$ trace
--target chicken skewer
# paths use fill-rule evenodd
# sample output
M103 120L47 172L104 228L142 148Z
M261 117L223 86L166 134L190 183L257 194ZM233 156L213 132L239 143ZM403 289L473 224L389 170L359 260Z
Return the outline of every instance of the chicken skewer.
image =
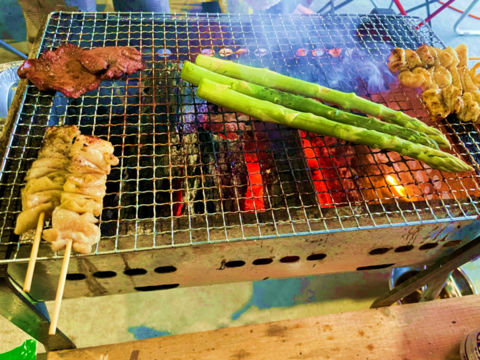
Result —
M22 190L22 204L23 210L18 217L15 232L16 234L20 235L36 227L35 239L34 239L24 284L24 291L28 293L30 291L44 223L45 219L49 219L54 208L59 204L63 186L65 179L64 174L66 163L66 154L75 136L81 133L75 126L67 126L62 128L52 127L47 128L45 137L40 150L38 158L32 165L32 167L27 174L27 184Z
M61 199L61 203L52 213L52 228L43 231L43 238L52 244L52 249L59 250L65 247L65 253L56 294L55 305L49 331L51 335L55 334L62 301L66 277L72 248L76 251L82 253L89 253L93 245L100 241L100 229L97 224L97 216L101 215L103 198L106 192L106 176L110 173L112 165L117 165L119 161L113 154L113 144L93 136L79 135L69 150L66 178Z
M395 48L389 58L388 68L393 72L400 72L398 76L400 83L406 87L417 88L421 87L424 91L422 97L433 119L446 117L451 113L456 113L460 120L470 122L480 122L480 74L477 74L477 69L480 68L480 63L469 70L467 66L468 54L467 45L461 44L455 49L448 47L443 50L424 45L415 50Z

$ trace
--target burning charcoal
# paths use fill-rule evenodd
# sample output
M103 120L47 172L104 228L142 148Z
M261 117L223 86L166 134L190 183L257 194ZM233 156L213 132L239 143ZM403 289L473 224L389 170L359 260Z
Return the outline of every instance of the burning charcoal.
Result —
M298 57L302 57L306 56L306 52L305 49L301 48L299 49L297 49L295 53L296 56Z
M329 49L328 52L331 56L337 58L335 57L339 57L342 51L342 49L336 48L332 48L334 49Z
M303 161L303 155L299 149L297 134L296 130L267 123L259 123L255 122L255 136L263 132L263 145L269 146L264 152L260 152L262 174L264 177L264 183L267 188L265 193L266 197L263 203L268 204L277 209L287 206L298 206L315 203L314 196L302 196L301 201L299 193L306 194L314 194L314 191L308 178L305 169L305 165Z
M226 48L219 50L219 55L222 57L227 57L232 55L233 54L233 50Z
M214 56L215 54L215 50L213 49L204 49L200 52L204 55L209 56Z
M236 51L235 52L236 55L246 54L250 51L249 50L245 48L240 48L242 49L239 49Z

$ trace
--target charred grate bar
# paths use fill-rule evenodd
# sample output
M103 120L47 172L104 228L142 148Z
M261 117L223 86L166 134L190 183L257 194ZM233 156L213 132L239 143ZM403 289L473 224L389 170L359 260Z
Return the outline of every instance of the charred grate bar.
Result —
M227 58L249 65L263 67L340 90L350 91L426 121L428 114L417 93L397 86L385 63L392 47L415 48L425 43L438 47L445 46L427 26L415 31L418 19L400 16L359 15L291 16L218 14L173 15L150 13L60 13L50 15L39 54L69 41L84 48L108 46L133 46L142 51L146 69L126 79L102 82L99 88L77 99L69 99L60 94L41 93L32 85L27 87L1 171L0 188L0 253L5 254L3 262L26 261L29 253L20 251L32 241L31 233L20 239L13 234L16 217L21 210L20 192L26 172L35 159L46 128L51 125L75 124L86 134L92 134L111 141L121 162L109 175L101 222L102 239L93 254L103 254L188 245L424 224L475 219L479 214L479 179L480 139L477 126L459 123L453 118L437 124L453 143L455 152L474 166L476 172L452 174L426 168L422 163L391 153L257 121L207 103L195 96L195 88L181 81L179 75L183 61L193 61L199 53ZM40 254L39 260L59 256Z

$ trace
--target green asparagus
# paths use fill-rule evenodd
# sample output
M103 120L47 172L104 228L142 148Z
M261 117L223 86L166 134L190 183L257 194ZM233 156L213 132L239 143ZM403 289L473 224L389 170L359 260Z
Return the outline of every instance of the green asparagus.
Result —
M336 109L318 102L312 99L306 98L277 90L269 89L262 86L242 81L212 72L187 61L184 63L181 74L182 79L198 86L201 80L205 78L220 84L231 86L233 90L258 99L268 101L292 109L324 117L331 120L388 134L433 148L438 149L437 143L426 135L415 130L406 128L393 124L384 123L374 118L368 118Z
M265 68L256 68L212 57L202 55L198 55L195 63L199 66L223 75L250 82L259 85L300 95L311 98L315 98L341 107L345 109L356 110L366 114L403 127L413 129L426 134L437 142L440 147L451 148L450 144L443 134L437 129L428 126L422 122L402 112L393 110L387 107L362 98L353 93L345 93L305 81L290 77L277 73Z
M422 161L431 167L450 172L471 171L471 167L453 155L396 137L373 130L369 130L328 120L322 117L289 109L273 103L253 98L235 91L228 86L216 83L206 79L202 79L197 90L197 96L207 101L248 115L261 120L328 136L332 136L340 139L366 145L378 149L394 150L402 155L411 157Z

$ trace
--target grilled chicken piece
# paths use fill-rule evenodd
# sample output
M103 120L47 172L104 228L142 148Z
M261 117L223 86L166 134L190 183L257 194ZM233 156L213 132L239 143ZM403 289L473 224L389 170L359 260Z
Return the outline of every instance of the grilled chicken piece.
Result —
M399 73L398 78L399 81L403 86L411 88L415 88L419 87L423 84L425 80L422 74L413 74L410 70L406 70Z
M31 180L40 178L45 176L49 176L53 173L57 173L61 169L55 168L44 167L41 167L37 168L31 168L27 173L25 179L27 182Z
M400 48L395 48L392 52L392 53L388 59L389 60L388 65L389 68L392 73L396 73L398 71L404 71L409 69L406 65L405 60L405 50Z
M410 70L412 70L418 67L422 66L422 61L419 56L416 52L410 49L405 49L405 58L407 65Z
M419 56L422 62L422 66L424 67L428 67L434 65L435 61L435 60L434 56L430 53L429 47L426 45L421 45L416 51L416 52Z
M480 88L480 73L478 74L477 75L477 71L480 67L480 62L476 64L470 70L470 75L475 85Z
M450 46L446 48L443 50L452 56L452 62L448 65L442 65L446 67L451 66L457 67L456 66L459 64L460 60L459 60L457 52L451 47Z
M100 216L102 209L102 198L98 198L80 194L63 192L61 196L61 203L60 207L66 209L82 214L87 213L91 213L95 216Z
M107 179L106 175L94 174L68 174L67 178L67 182L75 186L84 188L89 187L101 187L105 186L106 179Z
M51 143L48 145L41 148L39 152L38 159L47 158L53 158L66 159L68 154L69 149L71 145L62 142L58 142L56 143Z
M422 93L422 98L429 111L430 111L431 117L434 120L438 118L444 118L449 115L448 109L445 108L442 97L441 90L437 88L431 88Z
M463 95L464 107L462 111L457 115L461 120L467 122L476 122L480 121L480 105L475 99L473 94L466 91Z
M52 249L55 251L61 250L71 238L73 241L73 249L80 253L86 254L91 252L91 247L100 240L100 229L96 224L98 221L92 214L88 213L81 215L73 211L61 207L57 207L53 213L52 220L52 229L43 230L42 238L52 244Z
M62 142L67 144L71 144L76 136L81 135L80 130L74 125L69 125L60 127L51 126L46 129L45 137L42 146L46 146L51 142Z
M464 105L462 97L462 93L460 89L456 87L453 84L442 90L442 99L445 107L449 113L457 113L462 111Z
M26 193L24 188L21 192L22 196L22 208L27 209L33 208L42 204L51 203L60 204L60 199L62 194L62 190L51 190L43 191L31 194Z
M471 73L468 68L467 66L462 66L457 68L459 76L464 92L474 92L479 90L478 86L476 85L476 81L471 77Z
M438 65L431 68L429 70L431 74L432 78L432 82L438 86L438 88L443 89L451 85L452 83L452 77L450 73L447 69L442 66Z
M467 45L463 44L459 44L455 49L459 60L459 62L457 66L461 67L463 66L467 66L468 60L468 49Z
M24 210L19 214L17 218L15 230L14 229L15 234L20 235L28 231L36 228L40 214L43 212L45 213L45 217L46 219L50 218L52 213L59 203L48 202L37 206L33 208Z
M398 76L398 79L401 84L406 87L412 88L416 88L422 86L425 82L426 80L424 74L420 73L419 72L415 73L409 70L405 70L407 71L400 72ZM424 70L428 73L425 69L419 68L420 69ZM430 77L430 74L427 75Z
M441 66L445 67L445 68L451 65L454 59L453 57L448 51L440 49L437 48L436 50L439 61Z
M437 53L437 49L431 46L428 46L429 53L430 53L433 58L433 64L434 66L438 66L440 65L440 61L439 57Z
M452 79L452 85L453 85L458 88L462 91L463 87L462 83L460 79L460 76L458 72L458 68L452 64L446 69L450 72Z
M87 174L94 174L105 175L111 172L111 165L106 165L102 168L87 160L80 154L76 154L71 157L71 161L67 167L67 171L70 173Z
M63 170L68 162L68 160L66 159L54 158L42 158L35 161L34 161L31 167L32 169L35 168L39 168L46 167L54 169Z
M91 136L82 136L77 137L70 151L70 155L80 155L86 160L92 163L100 168L105 168L109 165L117 165L119 161L113 154L114 150L113 146L110 142L102 140L97 137Z
M79 174L76 176L73 175L69 176L64 186L64 191L68 193L74 193L81 194L101 199L105 196L106 192L106 187L105 182L107 177L103 175L83 174Z
M405 86L410 88L414 88L421 87L425 89L430 87L432 84L432 74L427 70L423 68L419 67L411 71L407 70L400 73L398 77L400 83Z
M27 194L33 194L37 192L45 191L50 190L63 190L63 185L65 181L65 171L57 171L49 174L43 177L39 178L35 178L28 181L24 189Z

